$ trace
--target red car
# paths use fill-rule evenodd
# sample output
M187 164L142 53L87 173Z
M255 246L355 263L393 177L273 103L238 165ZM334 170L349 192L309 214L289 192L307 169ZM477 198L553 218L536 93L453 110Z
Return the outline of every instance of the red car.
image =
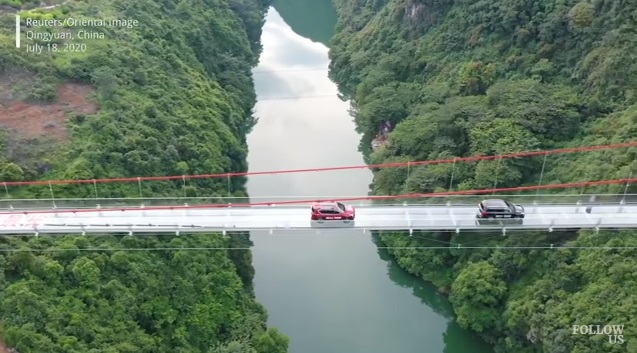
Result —
M311 210L312 212L311 216L311 220L321 221L322 220L342 220L347 221L354 220L355 216L355 210L353 206L349 205L345 205L339 202L322 202L313 204Z

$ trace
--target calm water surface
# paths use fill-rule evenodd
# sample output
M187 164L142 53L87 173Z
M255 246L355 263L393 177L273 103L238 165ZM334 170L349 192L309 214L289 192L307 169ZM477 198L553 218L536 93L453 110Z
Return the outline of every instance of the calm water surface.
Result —
M291 338L290 353L486 353L493 352L472 335L458 327L452 320L452 311L447 301L430 285L401 271L385 252L379 250L370 235L356 230L330 230L319 233L315 231L253 232L256 295L259 301L268 308L270 325L276 326ZM286 0L274 4L298 28L292 29L274 8L269 11L262 38L264 49L259 66L255 70L255 80L259 101L256 108L259 123L248 137L250 171L259 171L363 164L362 156L357 150L360 137L355 133L354 124L347 112L348 104L338 100L336 86L327 78L328 48L324 45L331 34L335 17L329 0ZM248 190L253 199L298 197L305 198L366 195L373 175L368 170L350 170L341 172L309 173L251 177L248 183ZM330 14L322 17L328 24L304 19L319 13ZM297 5L305 2L309 4L307 8Z

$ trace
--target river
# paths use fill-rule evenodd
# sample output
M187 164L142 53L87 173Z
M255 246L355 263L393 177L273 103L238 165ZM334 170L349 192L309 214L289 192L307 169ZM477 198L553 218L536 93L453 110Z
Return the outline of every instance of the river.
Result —
M277 327L291 339L289 353L492 353L491 349L473 335L459 327L453 320L452 309L444 297L431 285L406 273L383 251L378 249L369 233L365 234L359 230L298 231L251 232L256 273L254 281L257 299L268 309L270 325ZM264 49L254 76L259 101L255 109L259 122L248 138L250 171L260 171L364 164L362 156L357 150L360 138L348 113L348 104L337 99L337 87L327 78L328 49L325 45L332 34L335 18L330 0L286 0L274 6L296 26L292 29L273 7L268 13L262 37ZM257 176L248 180L248 190L254 201L266 197L272 199L366 195L372 178L370 170L361 170ZM308 3L305 8L297 3Z

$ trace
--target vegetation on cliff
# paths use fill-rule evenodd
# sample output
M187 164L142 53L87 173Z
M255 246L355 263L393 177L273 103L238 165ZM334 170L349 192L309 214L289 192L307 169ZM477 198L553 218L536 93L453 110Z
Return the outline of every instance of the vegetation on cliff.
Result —
M339 15L338 31L332 42L330 75L346 98L351 99L357 125L363 136L360 147L371 163L448 158L625 142L637 137L637 66L631 56L637 51L634 18L637 8L634 4L617 5L616 1L555 1L523 2L508 0L487 1L385 0L335 1ZM385 245L396 247L449 245L449 250L393 250L393 254L404 268L448 290L460 324L478 332L500 352L627 352L637 350L637 341L628 339L626 344L610 344L605 336L572 335L572 325L625 324L625 339L637 334L637 304L631 299L637 288L635 250L567 250L457 249L457 243L478 246L601 246L636 247L635 231L601 232L576 231L553 233L537 232L514 233L505 238L498 234L415 233L413 237L403 233L389 232L380 234ZM637 175L636 148L551 156L544 161L543 157L379 170L375 174L373 193L382 195L415 192L484 188L625 178ZM371 142L386 121L394 127L385 146L371 151ZM616 185L575 191L587 193L635 193L635 186Z
M54 9L22 11L23 31L75 32L78 28L26 28L25 19L122 19L139 21L133 28L93 27L86 30L103 33L104 39L86 40L75 39L73 43L86 45L86 50L63 52L65 40L53 40L48 44L58 44L59 52L25 53L25 46L37 43L24 37L22 49L14 48L13 12L0 8L0 63L0 99L6 116L31 120L31 128L48 117L17 114L57 105L71 111L65 131L57 136L34 136L11 125L14 119L5 119L0 166L2 181L49 179L73 179L246 171L246 135L255 123L252 113L255 97L250 69L259 60L261 27L268 0L228 0L157 1L89 0L69 1ZM288 338L265 325L266 311L255 301L251 286L253 274L249 250L218 250L251 245L247 234L230 235L208 234L184 237L118 235L95 237L68 236L32 238L0 237L0 271L2 334L4 342L22 352L203 352L282 353L287 350ZM119 197L143 195L163 196L244 194L245 179L235 178L229 187L227 181L207 180L129 184L70 186L10 188L5 196L78 197ZM93 92L94 112L72 111L73 104L62 101L71 84ZM207 248L215 250L166 250L172 248ZM10 5L22 5L22 1L3 2Z

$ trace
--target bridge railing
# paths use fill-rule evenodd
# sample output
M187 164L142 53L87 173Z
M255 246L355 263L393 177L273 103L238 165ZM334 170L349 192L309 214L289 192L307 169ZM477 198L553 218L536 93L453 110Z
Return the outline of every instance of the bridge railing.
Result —
M560 205L589 204L595 205L624 203L629 204L637 204L637 194L548 194L536 195L460 195L420 198L389 199L391 198L369 200L367 196L304 196L286 197L282 196L274 197L193 197L129 198L53 199L0 199L0 211L22 210L65 209L122 208L149 208L163 206L178 206L229 205L244 206L251 205L265 207L275 206L282 207L306 207L315 200L344 199L343 203L359 206L395 206L444 205L459 206L463 205L474 206L484 199L493 198L502 198L514 203L525 205L539 204L544 205Z

